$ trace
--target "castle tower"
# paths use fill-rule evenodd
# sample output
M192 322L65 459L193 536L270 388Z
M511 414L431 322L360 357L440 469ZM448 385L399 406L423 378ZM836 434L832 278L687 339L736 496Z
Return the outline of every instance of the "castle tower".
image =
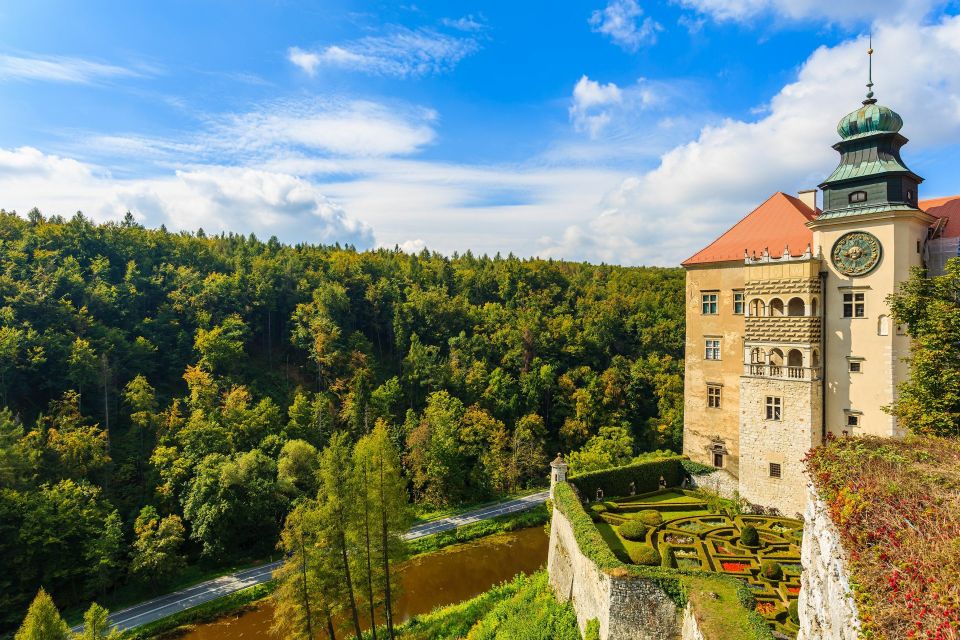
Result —
M553 499L554 488L557 483L566 481L566 476L568 468L568 465L563 458L562 454L558 453L556 458L550 463L551 469L550 496Z
M836 128L842 140L833 146L842 155L838 167L820 186L823 191L823 213L807 225L813 232L814 251L824 254L824 305L825 337L823 358L827 383L825 391L825 428L830 435L873 435L889 437L903 434L893 418L881 409L894 401L897 385L909 375L904 359L909 353L909 338L892 323L886 298L909 276L911 267L920 266L929 228L935 218L918 208L918 187L923 180L906 166L899 153L908 140L899 132L904 122L896 112L878 104L873 94L871 49L871 74L867 96L861 107L842 118Z
M792 257L787 249L779 256L745 257L744 297L746 302L743 348L743 371L739 383L740 495L751 502L773 508L790 517L804 512L805 471L802 460L807 451L821 443L822 434L822 317L821 260L813 256L809 246L801 257Z

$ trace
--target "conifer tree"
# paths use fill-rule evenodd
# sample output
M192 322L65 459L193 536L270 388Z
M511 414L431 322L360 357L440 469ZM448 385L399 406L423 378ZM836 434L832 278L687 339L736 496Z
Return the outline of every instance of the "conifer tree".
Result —
M52 599L42 587L30 606L23 622L15 636L15 640L68 640L70 636L69 628L62 618Z
M120 632L109 623L109 611L96 603L93 603L85 613L83 631L75 637L75 640L117 640L120 636Z

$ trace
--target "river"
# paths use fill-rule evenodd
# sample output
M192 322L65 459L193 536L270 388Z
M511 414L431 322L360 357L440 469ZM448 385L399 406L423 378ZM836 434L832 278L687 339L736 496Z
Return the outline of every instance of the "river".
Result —
M547 556L548 538L542 525L490 537L444 549L439 552L415 558L399 565L401 592L394 602L395 621L402 622L415 615L428 612L437 607L469 599L487 590L493 585L513 577L518 573L532 573L544 565ZM181 638L185 640L269 639L278 640L269 632L273 610L268 601L256 608L237 615L229 615L210 623L199 625Z

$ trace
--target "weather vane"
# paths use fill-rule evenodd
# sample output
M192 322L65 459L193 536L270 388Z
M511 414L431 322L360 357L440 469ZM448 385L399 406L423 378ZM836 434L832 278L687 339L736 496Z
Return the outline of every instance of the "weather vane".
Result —
M874 84L872 80L872 56L874 52L872 45L872 32L869 36L868 55L868 82L866 86L868 90L864 104L871 104L875 103L873 88Z

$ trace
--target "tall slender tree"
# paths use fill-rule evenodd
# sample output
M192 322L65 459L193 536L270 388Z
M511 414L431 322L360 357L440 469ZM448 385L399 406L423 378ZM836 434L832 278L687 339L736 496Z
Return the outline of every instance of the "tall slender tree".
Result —
M69 630L52 599L42 587L31 604L22 625L16 633L15 640L68 640L70 635Z

